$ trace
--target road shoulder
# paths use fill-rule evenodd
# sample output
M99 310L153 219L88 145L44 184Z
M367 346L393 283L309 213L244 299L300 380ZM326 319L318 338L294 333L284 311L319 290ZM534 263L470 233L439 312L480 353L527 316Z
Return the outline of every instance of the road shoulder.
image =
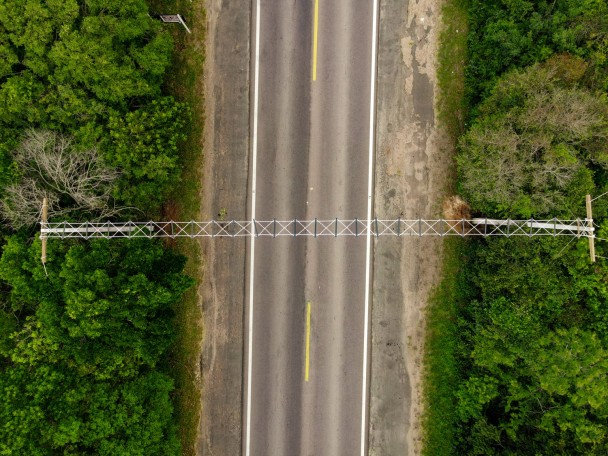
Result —
M437 80L435 70L441 6L441 0L424 0L414 1L386 0L381 4L378 61L375 210L377 218L431 218L440 216L440 203L447 190L448 177L451 172L451 158L442 145L447 141L447 134L439 129L436 119ZM372 321L369 455L401 454L421 454L422 380L422 359L424 351L424 313L431 289L438 281L442 263L442 240L432 238L382 238L375 242Z
M207 33L205 73L205 161L203 183L203 219L246 219L249 137L249 79L251 2L247 0L206 0L205 5L207 16ZM216 239L203 242L203 253L205 260L205 277L203 289L203 309L204 331L201 364L202 386L202 412L198 453L202 455L237 455L241 453L242 417L243 317L245 270L245 239Z

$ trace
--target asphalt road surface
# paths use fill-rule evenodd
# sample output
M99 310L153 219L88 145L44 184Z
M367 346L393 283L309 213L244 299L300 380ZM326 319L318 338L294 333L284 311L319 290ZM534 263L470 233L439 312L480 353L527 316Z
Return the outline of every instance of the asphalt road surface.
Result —
M367 441L367 347L370 273L370 239L364 236L357 238L261 238L250 241L246 312L243 454L247 456L351 456L365 453ZM366 0L254 0L252 48L252 162L250 166L250 216L258 220L366 218L371 214L371 157L373 149L373 76L375 72L375 1Z

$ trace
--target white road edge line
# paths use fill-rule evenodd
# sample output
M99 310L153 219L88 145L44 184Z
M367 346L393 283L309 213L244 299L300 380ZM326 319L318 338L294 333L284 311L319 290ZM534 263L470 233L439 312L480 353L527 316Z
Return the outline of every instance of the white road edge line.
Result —
M252 230L251 239L250 267L249 276L249 312L248 335L248 358L247 381L247 399L246 422L246 440L245 455L250 456L251 418L251 411L252 371L253 333L254 279L255 232L256 230ZM256 1L256 33L255 38L254 101L253 135L252 142L252 188L251 219L253 224L255 219L256 201L257 157L258 103L259 68L260 44L260 0Z
M368 348L369 318L369 309L371 264L371 225L373 198L373 175L374 153L375 117L375 91L377 39L378 0L374 0L373 9L372 47L371 68L370 113L370 125L368 175L368 197L367 216L368 224L367 228L366 251L365 294L365 302L363 360L361 422L361 456L365 456L367 429L367 400Z

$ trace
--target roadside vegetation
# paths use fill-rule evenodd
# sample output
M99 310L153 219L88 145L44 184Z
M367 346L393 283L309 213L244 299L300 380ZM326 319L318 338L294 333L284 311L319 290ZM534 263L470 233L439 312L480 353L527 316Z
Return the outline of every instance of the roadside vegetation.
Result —
M434 456L453 455L458 427L454 411L456 404L454 388L462 380L458 363L458 352L460 345L457 322L458 308L466 303L467 293L458 286L465 282L461 276L465 269L461 263L467 259L465 240L447 237L444 241L442 280L431 296L426 313L426 329L424 373L424 414L422 418L423 434L423 451L425 455ZM449 0L444 3L442 10L442 24L438 54L437 78L439 87L437 113L440 124L447 131L450 147L455 150L458 139L464 132L467 113L464 78L464 74L467 52L467 0ZM448 189L455 193L455 176L451 175Z
M151 10L159 12L182 12L193 34L187 34L179 24L168 24L175 43L171 71L166 74L163 90L190 107L191 114L190 121L187 126L188 140L181 143L179 149L181 167L179 180L174 184L164 204L162 217L166 220L202 220L201 209L201 191L204 154L203 146L204 108L204 87L203 70L205 55L205 13L202 1L180 0L149 0ZM187 290L180 301L174 306L176 334L176 339L170 350L168 361L175 384L175 389L172 396L175 409L182 456L195 456L200 424L201 392L200 364L203 327L199 289L203 280L203 258L198 240L179 238L170 247L188 258L183 271L195 280L194 286Z
M608 268L603 240L597 243L598 261L590 265L586 239L512 237L448 241L443 282L438 288L429 307L426 370L425 455L536 455L540 454L599 455L608 453L608 287ZM454 136L457 153L457 192L468 201L475 215L502 218L568 218L585 217L584 194L601 195L608 190L608 59L608 7L605 1L517 1L447 0L444 12L444 30L467 30L467 45L453 53L452 35L442 35L440 58L440 117ZM594 200L594 216L600 238L606 238L607 198ZM449 92L456 83L446 78L457 61L465 61L464 92Z
M200 107L167 84L167 74L175 72L174 39L167 27L151 17L146 0L19 0L0 3L0 247L0 398L0 454L37 454L177 455L194 445L199 406L193 362L199 348L200 324L193 277L199 277L197 249L186 249L193 253L189 263L179 249L154 240L70 241L49 240L46 267L40 261L41 245L36 232L42 197L49 198L49 220L154 219L171 212L179 216L189 212L173 201L175 192L187 189L184 203L196 208L197 172L184 172L186 159L201 156L199 145L185 147L187 135L191 130Z

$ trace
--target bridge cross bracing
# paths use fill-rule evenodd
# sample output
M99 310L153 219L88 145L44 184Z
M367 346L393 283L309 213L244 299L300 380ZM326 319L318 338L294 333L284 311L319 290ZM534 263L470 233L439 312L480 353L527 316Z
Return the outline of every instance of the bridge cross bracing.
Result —
M479 218L454 220L438 219L337 219L289 220L248 220L244 221L228 220L191 221L105 222L42 222L41 227L41 238L166 238L267 237L271 238L284 237L366 237L370 235L374 237L395 236L399 237L446 236L507 236L557 236L594 237L594 228L590 219L561 220L556 218L545 220L502 220Z

